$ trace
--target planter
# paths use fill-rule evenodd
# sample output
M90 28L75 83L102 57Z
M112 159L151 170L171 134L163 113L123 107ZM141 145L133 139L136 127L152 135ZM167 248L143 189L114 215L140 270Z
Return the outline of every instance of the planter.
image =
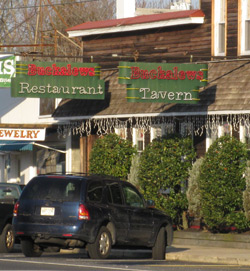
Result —
M236 233L218 234L208 233L210 232L205 232L179 231L175 231L174 234L174 238L173 245L180 245L203 246L218 247L233 248L250 249L250 234L244 233L240 234Z

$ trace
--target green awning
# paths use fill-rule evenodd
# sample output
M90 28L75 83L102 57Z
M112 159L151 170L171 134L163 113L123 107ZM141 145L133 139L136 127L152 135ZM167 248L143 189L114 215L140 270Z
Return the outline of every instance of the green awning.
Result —
M27 141L10 141L0 140L0 151L32 151L33 149L33 142Z

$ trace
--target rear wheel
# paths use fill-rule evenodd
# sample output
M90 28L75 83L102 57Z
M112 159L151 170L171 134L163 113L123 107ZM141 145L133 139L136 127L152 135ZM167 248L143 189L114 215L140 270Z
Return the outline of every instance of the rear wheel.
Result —
M107 259L110 254L112 242L111 235L109 231L106 227L102 226L97 236L96 240L93 244L89 244L88 243L87 248L90 258L95 259Z
M23 254L27 257L40 257L42 253L42 252L41 248L37 245L33 243L35 242L31 239L24 239L22 240L21 241L21 246Z
M155 260L163 260L165 259L166 243L165 232L165 228L163 227L159 230L154 247L152 249L152 258Z
M8 253L12 251L13 250L15 241L14 232L13 226L11 224L7 224L4 228L1 235L0 236L0 252L3 253Z

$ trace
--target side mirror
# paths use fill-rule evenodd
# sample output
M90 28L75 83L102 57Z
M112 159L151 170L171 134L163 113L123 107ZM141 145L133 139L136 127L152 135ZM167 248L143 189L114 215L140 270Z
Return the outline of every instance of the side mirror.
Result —
M152 200L147 200L146 204L147 202L147 207L150 208L155 208L155 202Z

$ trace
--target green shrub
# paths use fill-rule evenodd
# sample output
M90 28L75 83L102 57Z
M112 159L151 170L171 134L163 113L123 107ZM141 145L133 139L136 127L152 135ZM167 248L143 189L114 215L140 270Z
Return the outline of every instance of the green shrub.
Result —
M190 138L182 138L178 136L173 136L170 138L157 138L152 143L147 146L141 156L139 172L139 182L141 190L145 198L154 200L157 208L161 209L166 212L172 217L173 221L177 226L181 226L182 222L182 217L183 211L187 210L187 200L185 190L188 177L188 171L192 164L195 154L194 150L192 146L192 142Z
M246 189L243 193L243 203L245 214L246 217L249 222L250 220L250 161L247 161L247 167L245 173L246 185Z
M190 215L196 218L201 218L201 195L199 187L200 169L203 162L204 158L200 158L195 161L195 162L192 167L189 171L188 185L187 194L188 206L188 210Z
M97 140L94 145L91 152L90 161L90 173L99 174L109 175L113 176L118 177L125 180L129 172L133 155L136 153L136 149L132 146L132 142L122 139L116 134L109 134L104 137Z
M215 231L221 231L228 227L235 226L238 230L242 230L248 225L244 214L243 205L243 196L242 194L245 189L245 181L244 174L246 167L246 159L247 155L246 146L238 140L229 136L223 136L215 141L210 147L202 164L199 183L201 194L201 210L204 221L210 230Z

